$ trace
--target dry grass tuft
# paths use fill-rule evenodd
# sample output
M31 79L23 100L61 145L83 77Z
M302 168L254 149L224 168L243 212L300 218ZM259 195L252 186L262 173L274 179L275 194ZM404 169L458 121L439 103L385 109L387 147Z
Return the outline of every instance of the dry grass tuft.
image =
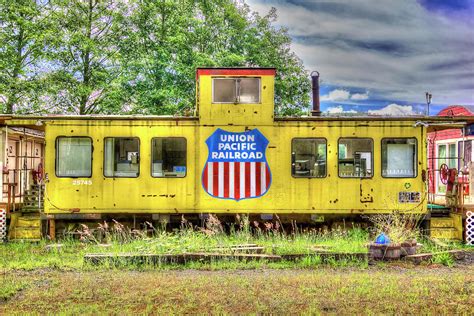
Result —
M367 216L366 217L373 225L373 232L375 236L381 233L385 233L389 237L391 242L397 244L407 241L414 240L420 236L419 225L423 218L423 214L404 213L400 211L394 211L389 214L378 214Z

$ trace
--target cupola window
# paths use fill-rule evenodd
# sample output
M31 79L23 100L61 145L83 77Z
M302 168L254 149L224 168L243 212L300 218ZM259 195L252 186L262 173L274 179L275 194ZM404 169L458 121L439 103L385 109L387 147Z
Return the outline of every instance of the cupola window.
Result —
M247 78L249 77L229 78L213 78L212 85L212 102L215 103L252 104L257 104L261 102L260 87L261 85L260 78Z

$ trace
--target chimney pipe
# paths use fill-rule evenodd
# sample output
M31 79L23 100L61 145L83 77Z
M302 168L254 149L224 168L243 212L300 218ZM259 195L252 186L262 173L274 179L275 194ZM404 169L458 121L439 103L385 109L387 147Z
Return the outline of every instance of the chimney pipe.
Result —
M320 106L320 94L319 79L319 75L320 75L318 71L314 71L311 73L312 81L312 91L313 103L312 105L311 116L319 116L321 115Z

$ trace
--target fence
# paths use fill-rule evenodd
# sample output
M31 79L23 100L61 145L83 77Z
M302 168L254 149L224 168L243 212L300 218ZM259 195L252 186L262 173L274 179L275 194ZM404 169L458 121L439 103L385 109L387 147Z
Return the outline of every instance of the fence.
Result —
M0 242L2 242L6 241L7 226L6 223L6 210L2 209L0 209Z

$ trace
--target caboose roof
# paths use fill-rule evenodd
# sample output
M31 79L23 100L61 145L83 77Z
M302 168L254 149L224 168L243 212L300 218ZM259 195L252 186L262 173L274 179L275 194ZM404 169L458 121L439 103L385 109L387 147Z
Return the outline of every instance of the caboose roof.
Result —
M12 121L43 120L140 120L144 121L148 120L169 121L177 121L181 120L194 121L198 120L199 118L195 116L182 116L160 115L104 115L100 114L86 115L64 115L49 114L45 115L36 115L32 116L28 115L0 115L0 124L3 123L7 124ZM439 116L424 116L420 115L408 116L388 116L363 115L359 116L314 116L292 117L275 117L274 121L414 121L433 122L460 123L458 122L474 123L474 116L457 116L453 117Z
M210 76L276 76L276 68L261 68L239 67L228 67L224 68L218 67L220 68L196 68L196 79L200 79L198 78L205 75Z

